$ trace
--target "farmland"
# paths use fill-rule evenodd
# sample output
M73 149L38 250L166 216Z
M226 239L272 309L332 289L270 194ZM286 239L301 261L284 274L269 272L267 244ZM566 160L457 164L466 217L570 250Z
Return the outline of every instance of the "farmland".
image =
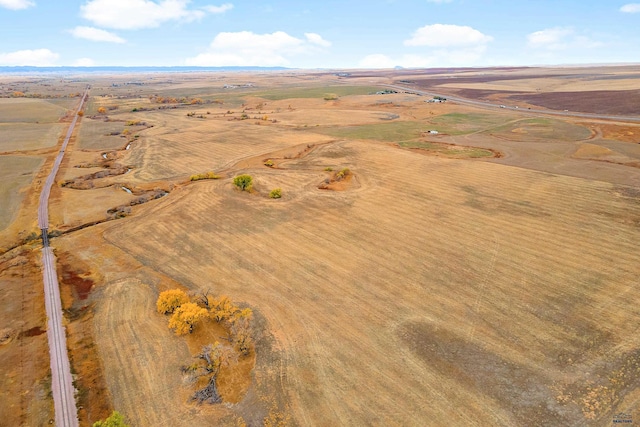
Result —
M282 421L286 425L610 425L614 414L625 413L638 417L640 339L637 333L640 298L634 290L640 273L637 251L640 234L640 123L553 115L453 103L431 104L414 93L374 93L399 81L419 81L418 87L450 91L479 90L500 92L496 105L512 94L544 89L551 93L578 89L579 76L561 88L553 70L527 70L517 79L497 69L453 79L415 75L416 71L356 73L347 78L329 74L182 74L92 77L92 97L69 147L52 194L50 228L58 233L50 239L59 259L63 303L68 324L71 359L79 391L81 425L88 425L117 408L132 425L262 425L265 419ZM2 365L25 361L6 372L13 379L34 365L32 386L12 381L2 396L38 395L29 399L0 399L0 414L9 414L27 424L45 424L50 416L46 367L29 355L47 345L43 335L26 338L25 330L45 327L41 297L36 291L38 246L23 239L36 225L25 213L57 148L37 127L38 114L17 109L10 125L21 123L10 144L28 138L39 156L0 155L0 173L8 191L3 197L13 207L0 216L0 288L6 304L0 355ZM223 404L195 404L188 370L205 342L230 340L212 319L201 323L186 338L174 335L154 306L160 292L176 288L198 295L227 296L252 312L253 354L229 357L218 381ZM252 191L238 191L232 178L243 173L253 176ZM66 111L45 104L42 117L64 117ZM184 98L187 102L157 103L157 97ZM140 81L141 85L112 85L112 81ZM22 109L24 100L1 99L3 107L15 101ZM21 292L19 274L30 280ZM282 198L268 197L278 187ZM251 82L251 87L224 88Z

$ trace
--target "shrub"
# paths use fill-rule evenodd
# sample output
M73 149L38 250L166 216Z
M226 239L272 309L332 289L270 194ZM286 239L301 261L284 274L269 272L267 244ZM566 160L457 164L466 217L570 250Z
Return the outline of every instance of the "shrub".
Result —
M273 199L277 199L282 197L282 192L281 188L276 188L270 191L272 192L269 193L269 197Z
M323 170L330 172L334 170L333 169L332 167L327 167Z
M339 180L343 179L344 178L350 174L350 172L349 168L344 168L336 174L336 179Z
M111 415L107 419L98 421L93 424L93 427L130 427L126 423L124 417L117 411L113 411Z
M218 179L222 177L218 175L211 171L209 172L191 175L190 180L191 181L196 181L206 179Z
M264 162L264 164L265 166L272 167L274 166L274 164L273 160L269 159Z
M243 175L236 176L233 180L234 185L240 189L242 191L249 191L251 190L253 181L251 176L247 174L241 174Z
M331 100L336 100L338 99L338 95L333 93L328 93L324 95L324 100L330 101Z
M101 114L105 114L107 110L106 109L105 107L99 107L97 110L98 113Z

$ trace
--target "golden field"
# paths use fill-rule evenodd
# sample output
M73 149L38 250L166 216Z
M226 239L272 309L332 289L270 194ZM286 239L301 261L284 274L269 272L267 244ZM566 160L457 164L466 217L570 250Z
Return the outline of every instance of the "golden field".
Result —
M632 121L617 121L425 102L425 97L404 93L376 95L385 85L419 77L390 72L348 76L301 73L128 75L117 78L145 84L111 87L112 78L91 76L91 101L68 150L50 206L51 228L61 234L51 240L57 254L73 366L79 391L81 425L88 425L117 408L134 425L259 425L276 418L286 425L583 425L606 426L621 412L640 418L640 339L636 334L640 303L634 290L640 275L640 125ZM0 346L0 362L7 367L0 413L28 424L47 423L53 407L46 393L47 363L33 367L35 343L46 346L45 335L27 336L26 329L46 326L38 287L38 245L23 238L36 228L37 178L45 177L57 148L44 144L36 151L42 160L22 168L31 175L10 185L25 196L19 201L0 233L0 291L8 309L0 329L8 337ZM181 368L193 362L194 346L207 338L205 321L189 338L176 337L166 326L166 318L154 311L159 292L173 288L228 296L254 312L255 363L246 389L230 368L219 387L235 392L233 402L199 405L189 401L190 390ZM506 91L556 90L559 70L523 70L524 79L504 79L506 71L487 70L479 83ZM27 368L42 391L37 398L7 399L35 392L26 384L6 379L23 376ZM254 178L253 192L238 192L231 179L244 172ZM203 103L158 104L148 96L199 98ZM619 76L634 69L573 71L577 73ZM192 182L190 176L211 171L221 178ZM32 291L19 293L20 274L28 278ZM129 204L154 192L167 192L163 197ZM282 188L280 200L267 197L273 188ZM106 212L124 206L121 218ZM252 86L224 89L223 84ZM35 416L28 405L40 405ZM336 175L348 167L344 180Z

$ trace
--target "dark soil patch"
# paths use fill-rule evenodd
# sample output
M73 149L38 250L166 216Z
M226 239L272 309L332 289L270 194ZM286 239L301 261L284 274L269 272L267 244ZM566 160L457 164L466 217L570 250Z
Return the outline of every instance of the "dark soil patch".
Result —
M38 336L46 332L47 331L40 328L42 327L36 326L24 331L20 333L19 338L29 337Z
M556 110L566 110L599 114L629 115L638 113L638 105L640 105L640 89L637 90L605 91L563 92L532 94L524 94L510 95L508 99L520 100L530 104Z
M523 364L516 364L472 342L466 340L447 330L428 323L417 322L405 324L399 331L400 339L426 363L441 374L454 379L460 383L461 387L472 390L478 394L486 394L499 403L512 416L516 425L577 425L583 422L582 415L575 407L563 407L557 403L544 375L534 371Z
M74 299L82 300L86 300L88 298L94 283L90 278L84 278L79 275L76 271L72 270L70 266L62 264L62 272L61 274L63 283L72 287L74 295Z

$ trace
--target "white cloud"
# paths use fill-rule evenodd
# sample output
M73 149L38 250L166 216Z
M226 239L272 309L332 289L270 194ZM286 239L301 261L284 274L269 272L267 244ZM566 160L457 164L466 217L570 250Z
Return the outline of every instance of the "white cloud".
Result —
M194 10L186 8L191 0L162 0L158 2L147 0L91 0L81 6L81 16L98 26L106 28L131 30L157 27L166 21L177 20L188 22L200 19L207 14L202 10Z
M531 33L527 37L529 47L539 49L543 49L555 51L569 49L590 49L604 46L605 44L601 42L593 40L588 36L577 34L574 29L566 27L555 27Z
M8 9L15 10L25 9L29 7L35 6L35 2L28 0L0 0L0 6Z
M323 39L319 34L313 33L305 33L304 35L310 43L315 44L319 46L326 47L330 47L332 43L328 41Z
M567 37L572 35L574 32L571 28L556 27L534 32L528 35L527 38L529 46L537 48L545 48L555 50L563 49L567 47Z
M9 66L54 66L59 57L59 54L53 52L48 49L36 49L34 50L24 50L7 53L0 53L0 65Z
M409 68L445 67L454 66L467 66L480 65L480 61L486 50L486 46L481 45L472 47L455 49L440 49L434 50L426 54L405 54L393 58L382 54L378 54L368 55L359 62L359 67L366 68L391 68L398 66Z
M88 58L79 58L74 62L72 66L79 67L90 67L95 66L95 62L92 59Z
M385 55L381 54L371 54L362 59L359 63L359 67L376 69L391 68L395 67L397 64L389 57Z
M404 41L404 46L418 46L441 47L482 45L492 41L493 37L486 35L471 27L445 24L434 24L418 28L410 39Z
M620 9L620 11L626 13L640 13L640 3L632 3L624 5Z
M212 6L214 5L204 6L202 9L210 13L215 14L221 14L229 10L233 9L234 5L230 3L226 3L219 6Z
M208 51L197 56L186 60L186 65L197 66L286 66L290 65L290 57L294 56L321 52L322 50L319 46L325 47L331 44L316 33L305 33L306 40L294 37L282 31L265 34L256 34L247 30L240 32L223 32L218 34L211 43Z
M124 43L127 41L122 38L114 34L104 30L91 27L79 26L69 31L74 37L94 41L99 41L117 43Z

